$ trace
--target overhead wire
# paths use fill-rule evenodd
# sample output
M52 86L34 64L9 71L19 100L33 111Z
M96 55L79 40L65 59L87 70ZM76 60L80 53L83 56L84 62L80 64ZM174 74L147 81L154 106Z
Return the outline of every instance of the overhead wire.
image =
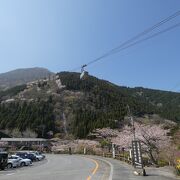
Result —
M135 40L143 36L144 36L152 31L157 28L164 24L180 15L180 11L178 11L164 19L152 26L146 29L140 33L126 41L120 45L115 48L112 49L106 53L99 57L85 64L87 66L88 66L109 56L119 52L130 47L135 45L152 38L166 32L179 26L179 23L172 26L156 33L145 38L140 40L136 41ZM82 66L75 68L70 71L75 71L81 68Z
M138 34L130 39L123 43L119 46L111 50L112 51L116 50L122 47L123 46L124 46L129 43L130 43L135 40L141 37L142 36L143 36L157 28L164 24L180 15L180 11L178 11L168 17L157 23L151 27L148 28L142 32Z
M134 46L147 40L151 39L164 33L176 28L180 26L180 22L163 30L153 34L147 37L140 40L136 41L135 42L128 45L112 53L114 54L126 49L130 47Z
M152 31L156 28L159 27L164 24L176 17L180 15L180 11L177 11L177 12L165 19L161 21L149 28L142 32L130 39L123 43L119 46L115 48L114 48L107 53L106 53L99 57L93 60L88 63L87 62L87 66L96 62L100 60L113 54L115 54L113 53L117 51L117 50L122 48L135 40L147 34Z

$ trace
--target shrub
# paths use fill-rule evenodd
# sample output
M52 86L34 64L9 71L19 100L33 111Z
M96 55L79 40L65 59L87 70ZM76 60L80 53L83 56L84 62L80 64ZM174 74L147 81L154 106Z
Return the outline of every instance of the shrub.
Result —
M109 140L104 139L100 141L100 144L102 148L108 146L112 144L108 141Z
M177 160L176 171L178 176L180 176L180 158L178 159Z
M158 166L162 167L165 166L169 165L169 163L165 160L162 159L158 160Z

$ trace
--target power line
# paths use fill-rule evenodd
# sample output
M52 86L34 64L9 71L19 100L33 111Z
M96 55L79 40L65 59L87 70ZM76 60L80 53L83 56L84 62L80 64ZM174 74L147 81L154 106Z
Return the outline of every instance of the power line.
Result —
M139 43L152 38L163 33L175 28L176 26L180 26L177 24L166 29L152 35L141 40L137 41L133 43L130 43L141 37L145 35L162 25L175 18L180 15L180 11L178 11L168 17L159 22L152 26L153 27L148 28L135 36L126 41L117 47L112 49L106 53L99 57L87 63L86 66L88 66L109 56L121 51L122 50L127 49L127 48L135 45ZM81 68L81 66L76 68L70 71L75 71Z
M122 49L118 49L118 50L113 52L111 55L114 54L119 53L119 52L129 48L136 45L148 40L160 35L167 32L180 26L180 22L163 30L153 34L147 37L134 42L135 43L132 43L126 46L121 48ZM98 61L102 59L103 58L99 58L97 59L95 60L97 61L88 63L87 63L86 67L87 66ZM81 66L75 69L73 70L77 70L81 68Z
M180 11L177 11L177 12L168 17L154 25L152 27L148 28L142 32L130 39L123 43L119 46L111 50L112 51L116 50L126 45L126 44L130 43L139 38L142 36L143 36L157 28L162 25L175 18L180 15Z
M163 30L153 34L152 35L137 41L135 41L135 42L128 45L118 50L113 52L113 54L117 53L130 47L134 46L147 40L151 39L164 33L176 28L180 26L180 22Z
M139 38L140 38L140 37L145 35L152 31L156 28L166 23L176 17L180 15L180 11L177 11L177 12L165 19L159 22L153 26L140 33L132 38L123 43L119 46L115 48L114 48L107 53L105 53L105 54L101 56L96 59L93 60L86 64L88 65L92 64L100 60L113 54L115 53L113 52L121 48Z

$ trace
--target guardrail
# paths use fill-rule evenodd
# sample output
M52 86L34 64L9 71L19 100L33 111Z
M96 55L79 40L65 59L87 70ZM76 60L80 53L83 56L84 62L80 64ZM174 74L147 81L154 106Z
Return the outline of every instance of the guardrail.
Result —
M109 158L114 158L113 157L112 153L108 153L102 152L103 153L97 152L99 153L95 152L91 153L92 152L88 152L85 154L83 152L79 152L77 153L71 153L74 154L79 154L89 155L93 155ZM125 156L121 154L115 154L115 158L113 159L115 159L125 162L129 164L132 164L132 160L129 158L128 158ZM69 154L68 151L64 151L66 152L61 152L57 154Z
M86 154L82 153L84 152L79 152L73 153L72 151L72 154L78 154L91 155L102 156L100 157L114 158L113 157L112 153L107 153L103 152L99 153L101 152L96 153L98 152L86 152ZM119 154L115 154L115 158L113 159L115 159L125 162L129 164L132 164L132 160L131 159L126 157L125 155ZM53 152L56 154L69 154L69 152L67 151L63 151L59 152Z

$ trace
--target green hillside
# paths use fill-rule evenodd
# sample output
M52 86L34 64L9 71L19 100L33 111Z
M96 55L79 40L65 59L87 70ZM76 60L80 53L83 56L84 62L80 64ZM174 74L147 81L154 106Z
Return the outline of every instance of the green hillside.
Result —
M18 95L22 90L26 89L26 86L21 86L16 88L10 89L7 91L0 92L1 105L0 106L0 129L12 129L17 128L21 131L24 131L29 128L36 132L39 137L48 137L48 133L52 131L54 134L58 133L63 134L66 127L68 134L72 134L76 137L82 138L86 137L89 132L96 128L108 127L115 128L122 126L124 123L124 118L127 114L127 105L129 105L134 116L142 116L146 114L158 114L162 117L180 123L180 94L176 93L163 91L140 88L130 88L118 86L106 81L98 79L92 76L88 76L85 80L79 80L79 73L62 72L57 74L61 81L62 85L66 86L63 88L58 88L56 84L56 80L51 80L41 83L24 92L23 98L27 100L21 100ZM8 103L4 103L4 100L8 98L15 98L14 102Z
M156 113L165 118L168 119L175 121L179 123L180 121L180 93L174 92L165 91L148 89L140 87L135 88L131 88L121 87L121 90L123 90L123 92L129 94L127 95L133 96L140 100L140 99L144 101L148 104L151 104Z

